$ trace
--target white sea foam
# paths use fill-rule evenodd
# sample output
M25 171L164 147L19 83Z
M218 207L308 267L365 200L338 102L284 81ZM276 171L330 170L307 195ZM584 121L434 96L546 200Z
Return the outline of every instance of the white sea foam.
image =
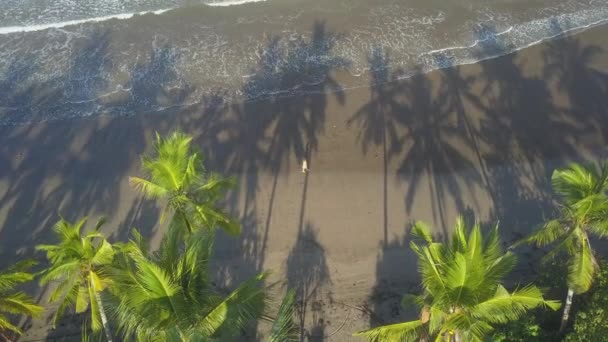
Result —
M207 3L208 6L221 7L227 6L240 5L248 3L262 2L267 0L228 0L230 1L215 2L211 3Z
M161 9L161 10L137 12L138 13L126 13L83 19L73 20L61 22L36 25L20 26L16 26L0 27L0 34L7 34L21 32L26 32L39 31L54 28L62 28L68 26L77 25L85 23L100 22L113 19L129 19L137 15L153 14L158 15L171 10L169 9Z
M102 22L113 19L129 19L137 15L153 14L158 15L173 9L171 8L150 11L145 11L129 13L122 13L96 17L83 19L79 19L52 23L48 23L36 25L18 26L12 26L0 27L0 35L22 32L26 32L39 31L54 28L59 28L86 23ZM216 7L221 7L239 5L250 3L261 2L266 0L229 0L227 1L208 3L205 5Z
M469 49L473 48L477 46L481 43L488 41L493 40L502 35L507 34L513 30L512 26L507 29L501 32L499 32L491 36L481 39L475 40L472 44L464 46L455 46L436 49L426 52L421 55L428 55L439 54L444 52L458 50Z
M0 127L8 122L19 123L99 114L126 115L135 109L155 112L169 108L156 102L144 91L148 85L162 84L166 94L176 93L190 85L195 92L183 100L185 104L220 92L226 100L243 99L255 101L270 97L285 97L305 93L330 92L368 86L370 70L376 68L369 65L369 54L375 47L390 51L390 64L379 65L378 69L391 69L393 77L401 79L438 69L457 65L470 64L504 55L558 37L575 33L608 22L608 6L601 0L597 5L562 9L549 8L542 12L523 19L499 13L480 14L451 28L453 34L437 35L434 31L449 15L439 10L420 13L399 5L378 9L368 22L344 32L344 36L331 38L332 50L326 54L316 48L297 51L299 38L308 43L311 32L298 30L300 10L294 15L277 16L272 22L283 37L270 51L266 41L254 39L232 41L209 23L192 29L192 39L175 41L170 53L154 55L151 59L155 64L142 72L133 73L133 68L141 63L146 66L146 49L163 52L168 32L152 32L142 44L127 45L105 70L105 63L99 62L98 74L87 72L88 64L73 69L73 59L79 47L73 50L74 42L88 34L72 27L62 32L62 26L116 19L127 19L147 13L160 14L169 10L128 13L45 25L0 28L0 34L41 30L55 28L43 34L48 36L48 42L42 49L36 48L38 67L30 77L26 72L9 73L6 80L25 86L50 81L54 88L63 89L63 96L52 110L41 114L41 108L25 103L23 107L15 107L10 100L0 106ZM274 74L275 69L295 73L317 67L324 68L331 64L334 56L352 63L345 69L355 76L363 76L337 88L313 87L321 78L302 75L297 84L283 84L280 73ZM16 34L12 40L10 35L0 39L0 71L3 60L11 61L32 53L24 38ZM114 79L111 68L138 76L135 83L125 83L120 78ZM171 57L179 55L179 63L169 62L169 81L163 78L164 60ZM211 6L229 6L265 0L229 0L222 3L207 4ZM268 70L257 67L260 62L268 63ZM260 17L252 16L238 19L254 21ZM72 74L62 74L63 69L77 71Z
M418 56L419 60L423 61L427 58L442 55L450 57L457 57L454 61L445 65L428 62L423 69L426 72L456 65L465 65L472 64L489 59L498 57L524 49L551 40L559 38L575 33L581 32L594 27L608 23L608 18L603 17L590 22L583 20L590 17L589 12L582 12L563 16L562 18L556 17L539 19L521 25L509 27L507 30L490 35L482 39L475 40L472 44L464 46L456 46L432 50ZM510 48L501 51L493 54L488 54L484 56L476 55L470 55L478 45L489 41L499 43L512 43ZM564 27L558 26L559 30L553 31L549 29L551 22L569 25ZM582 21L572 23L570 19L578 19ZM513 44L515 40L524 42L520 44ZM458 58L458 51L464 52L464 54ZM539 31L532 33L535 27ZM531 35L539 38L531 39ZM505 36L505 41L503 41L501 36Z

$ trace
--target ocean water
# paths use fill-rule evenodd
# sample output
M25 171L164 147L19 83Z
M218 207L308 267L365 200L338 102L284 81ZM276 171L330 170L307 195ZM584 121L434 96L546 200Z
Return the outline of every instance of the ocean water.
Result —
M604 0L343 0L79 0L5 0L0 3L0 125L4 125L102 115L131 115L135 113L164 111L200 103L258 99L363 86L369 84L368 71L386 69L401 78L453 65L468 64L498 56L569 33L579 31L608 21L608 1ZM348 83L325 82L338 69L354 76ZM379 52L384 58L369 59Z

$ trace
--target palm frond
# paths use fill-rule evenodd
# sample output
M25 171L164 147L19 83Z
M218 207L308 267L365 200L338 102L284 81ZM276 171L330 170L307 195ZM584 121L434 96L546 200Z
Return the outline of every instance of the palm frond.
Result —
M465 223L463 217L459 216L456 221L456 225L455 225L453 234L452 241L451 249L455 251L461 251L465 249L467 244Z
M571 288L573 288L574 292L578 294L588 291L592 284L594 275L596 268L594 257L591 249L589 246L586 235L579 239L580 246L579 252L574 255L569 264L568 269L568 283Z
M44 309L40 306L35 303L31 297L22 292L17 292L10 294L3 294L0 298L0 311L6 312L14 314L20 314L37 317L42 313Z
M107 218L104 216L97 221L97 222L93 229L95 232L99 231L102 227L104 225L107 223Z
M52 323L52 327L55 328L57 323L64 313L66 309L75 305L76 299L78 295L79 288L80 288L79 284L75 284L72 288L68 290L66 294L62 299L60 303L53 316Z
M533 244L540 247L545 246L554 242L562 237L567 233L566 229L558 219L547 221L547 222L543 224L541 228L526 238L525 241Z
M574 163L567 167L567 168L555 170L551 178L553 188L557 193L561 195L566 203L573 204L586 197L597 193L597 184L599 180L595 177L596 173L591 169L594 167L587 165L583 165Z
M63 278L70 278L78 273L80 269L80 260L74 260L63 264L55 265L51 266L46 270L42 272L39 281L40 285L44 285L52 281L54 281Z
M474 320L468 325L467 329L464 330L462 334L462 340L464 341L479 342L483 342L487 341L486 337L494 330L494 327L488 323L484 321L478 320Z
M276 317L274 320L268 342L283 342L298 341L299 338L298 333L300 331L293 320L295 309L295 299L296 291L290 288L283 299Z
M608 237L608 215L605 215L605 216L596 220L592 222L585 228L589 229L587 230L596 236L600 238L603 238Z
M79 313L91 308L91 323L96 330L99 326L98 309L95 297L97 291L102 291L109 281L101 278L104 274L104 268L111 264L115 256L114 248L105 239L99 231L106 219L100 219L94 227L93 231L83 234L83 228L87 221L86 217L73 224L62 218L55 226L55 231L59 241L56 245L36 245L37 250L45 251L51 265L41 273L40 283L45 284L56 280L60 282L50 295L49 301L60 303L53 317L53 327L68 308L73 308ZM101 244L96 243L97 239L101 239Z
M608 197L603 193L601 194L596 194L590 195L578 201L570 206L571 210L573 210L574 219L575 219L577 223L582 223L593 219L598 217L601 218L605 218L608 211Z
M99 304L97 301L97 296L94 287L89 286L86 288L88 291L88 295L91 308L90 313L91 311L91 327L94 332L100 332L103 328L99 312Z
M425 325L419 320L394 324L378 327L355 333L354 336L362 337L371 342L378 342L389 341L402 342L419 341L422 337L426 336Z
M212 172L207 178L204 183L196 188L194 192L197 193L204 192L208 198L210 196L209 200L214 201L218 200L220 195L229 190L233 188L237 184L233 178L226 178L216 174Z
M437 306L432 306L428 309L429 313L428 328L430 335L435 335L439 331L440 331L449 316L449 314L445 312Z
M82 313L86 311L88 309L89 305L89 294L88 287L84 286L79 286L77 294L75 300L75 312L78 313Z
M540 290L534 286L529 285L510 294L503 286L499 285L494 296L484 301L473 307L470 314L473 318L492 323L505 323L519 318L528 311L540 306L546 306L554 310L558 309L560 305L558 301L548 301L544 299Z
M267 274L263 273L246 281L242 284L226 298L213 307L201 321L198 326L198 330L202 331L209 336L231 336L237 333L244 328L252 321L260 317L264 310L266 299L264 289L260 286L260 282L264 280Z
M429 226L425 223L421 221L417 221L413 226L411 230L411 234L415 237L423 240L430 244L434 241L433 240L432 234Z
M37 263L33 260L25 260L19 262L12 266L0 271L0 292L11 290L17 285L30 281L34 278L34 275L26 271Z
M560 253L564 252L570 255L578 254L577 237L580 233L580 227L577 226L572 228L564 233L557 241L556 245L544 256L543 255L542 261L545 262L551 260Z
M166 196L169 192L169 190L160 185L154 183L145 179L137 177L129 177L129 181L136 189L140 190L143 194L149 198L154 199L162 198Z
M91 260L91 264L98 266L105 265L111 263L114 257L115 253L113 248L111 244L104 239L100 245L96 250Z
M502 254L499 258L493 260L491 259L486 259L487 263L484 276L484 282L487 284L497 284L501 282L513 269L516 266L517 260L516 256L512 252L507 252Z
M499 226L497 223L490 231L485 238L484 243L484 247L483 254L484 252L484 257L488 262L492 262L500 258L504 255L500 242L499 235Z
M227 215L207 205L197 204L193 205L193 209L201 220L204 227L210 229L214 229L216 225L223 229L231 236L239 236L241 229L240 225L236 222Z
M11 331L17 335L21 335L22 333L21 329L10 322L8 318L1 314L0 315L0 330L3 331Z

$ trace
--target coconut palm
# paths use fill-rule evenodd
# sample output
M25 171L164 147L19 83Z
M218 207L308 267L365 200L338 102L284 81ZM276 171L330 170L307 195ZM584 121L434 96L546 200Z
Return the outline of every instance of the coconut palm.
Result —
M35 303L32 298L27 295L23 292L13 289L18 285L33 280L34 275L26 271L32 266L35 265L35 261L27 260L18 263L0 272L0 335L7 341L11 341L3 332L8 331L20 335L22 332L20 328L12 324L6 314L12 314L38 317L42 312L43 308Z
M138 233L134 232L132 240L120 248L123 252L113 272L113 287L108 300L112 303L111 316L118 326L124 340L151 341L207 341L236 335L252 321L262 316L266 300L264 289L260 285L267 274L262 273L246 281L226 296L222 296L214 288L209 276L208 264L212 251L214 232L210 230L199 230L186 236L183 244L175 237L180 235L171 229L161 244L159 251L150 254L146 244Z
M207 173L203 166L201 153L193 152L191 147L192 137L179 132L174 132L164 139L157 133L154 154L142 157L142 166L148 174L147 178L130 177L130 181L147 197L153 199L166 199L168 203L161 218L163 220L167 211L171 210L175 213L174 218L191 233L199 227L213 228L218 226L224 229L231 235L238 235L240 231L239 225L216 207L217 202L232 182L215 174Z
M580 294L588 291L592 284L597 268L597 263L589 239L589 235L595 235L600 238L608 236L608 198L605 193L608 188L608 163L603 163L599 165L589 165L573 164L566 168L553 171L552 185L555 192L560 196L561 202L558 217L544 223L541 228L526 239L530 243L539 246L555 244L552 250L544 258L549 258L563 252L569 256L568 275L568 290L561 322L560 331L564 329L567 323L574 294Z
M103 326L107 341L112 341L112 336L100 294L111 283L107 276L106 267L112 263L115 253L113 247L99 231L106 219L100 219L91 232L85 233L82 230L87 221L86 217L75 223L70 223L63 218L55 224L54 229L59 241L56 245L36 245L36 249L45 252L50 265L42 274L40 281L42 285L56 281L60 282L49 297L49 302L59 304L52 321L53 329L67 308L74 307L77 314L84 312L90 307L92 331L99 332Z
M422 223L416 223L412 230L412 235L421 241L411 241L411 248L418 255L419 268L422 278L423 293L418 296L409 296L404 299L413 299L421 308L420 319L413 321L372 328L355 334L371 341L416 341L420 340L449 341L482 341L485 336L494 329L493 325L505 323L518 318L531 309L541 306L548 306L556 310L560 303L545 300L540 290L531 284L509 293L501 283L515 265L515 256L509 252L502 252L496 226L484 240L478 223L467 234L463 220L459 217L450 243L435 242L428 227Z

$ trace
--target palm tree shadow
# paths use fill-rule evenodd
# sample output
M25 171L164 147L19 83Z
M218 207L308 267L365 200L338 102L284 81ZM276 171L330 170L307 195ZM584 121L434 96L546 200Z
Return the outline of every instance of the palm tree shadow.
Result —
M569 108L561 108L560 111L569 117L572 121L577 123L581 132L573 139L578 139L585 134L599 129L603 135L604 139L608 139L608 128L602 124L605 120L605 115L608 104L606 97L608 90L608 73L593 68L592 63L600 58L604 52L602 48L598 46L585 44L578 38L574 36L568 36L548 43L543 55L545 65L543 75L546 80L556 80L558 90L566 93L569 99ZM555 30L560 30L559 25Z
M414 294L418 292L419 275L412 271L416 269L416 258L414 253L410 250L406 233L403 238L395 237L387 243L381 245L381 250L378 254L376 264L376 282L368 299L373 314L369 318L369 324L373 327L388 324L394 322L400 322L417 319L417 313L413 308L405 307L401 304L403 296L407 293Z
M318 135L322 133L325 126L328 97L332 96L340 103L344 103L345 96L337 81L333 77L334 71L346 67L349 61L335 55L333 50L336 42L341 36L327 30L324 22L315 22L310 37L298 37L294 39L277 36L269 37L265 45L259 52L260 59L241 89L247 101L229 107L223 103L216 114L202 116L204 122L199 123L201 135L199 139L205 148L205 154L212 168L236 176L237 187L228 196L226 203L232 213L240 218L242 225L242 233L237 239L229 238L220 233L217 240L217 283L222 286L237 282L263 270L279 180L281 176L289 173L294 164L306 159L310 163L318 146ZM272 177L272 186L267 205L262 206L258 195L260 190L260 176L268 172ZM303 194L300 221L304 218L306 198ZM303 229L303 223L299 222L299 231ZM264 207L265 213L261 213L260 207ZM247 337L254 339L253 334Z
M517 235L521 235L520 229L533 226L543 220L542 216L552 210L552 198L549 181L551 172L558 165L579 154L578 147L570 142L573 136L579 135L578 124L573 124L562 115L557 115L558 111L546 80L524 74L524 67L527 61L514 54L482 62L482 71L479 78L484 84L482 94L487 103L484 110L485 115L480 122L480 132L484 142L488 148L484 156L489 183L493 185L493 219L501 221L501 226L510 230Z
M422 74L418 74L399 85L400 89L406 98L406 102L396 109L395 116L399 118L399 123L406 128L406 132L399 137L405 153L398 170L398 176L409 185L405 195L406 209L409 213L425 173L428 178L427 182L433 217L445 228L446 199L450 198L455 202L457 211L465 210L463 193L481 182L481 176L472 158L475 145L467 134L466 128L459 124L459 119L449 102L451 89L447 87L439 87L435 96L433 92L433 85L430 79ZM474 193L469 194L474 199ZM459 175L460 170L463 175Z
M336 42L341 36L327 30L323 21L314 24L310 38L302 37L289 40L279 36L269 37L267 43L259 52L260 60L241 90L248 100L241 105L233 105L233 116L216 125L218 135L224 135L224 140L218 144L226 155L221 162L225 170L241 175L239 185L244 191L243 207L239 211L251 224L262 225L261 242L255 247L257 270L261 269L267 244L279 177L283 172L289 172L294 160L299 164L304 158L311 159L318 147L318 135L323 132L326 116L327 96L334 96L340 103L344 103L345 97L338 83L333 77L333 72L347 66L349 61L335 55L333 51ZM271 189L268 210L264 218L258 218L256 198L259 187L259 173L269 171L273 177L273 184ZM256 239L257 234L252 232L249 240ZM255 230L255 227L244 227L244 230Z
M363 153L366 154L371 146L382 146L383 164L383 218L382 222L384 234L384 244L388 243L388 186L388 163L400 148L399 144L397 123L395 118L391 116L392 112L398 105L395 98L394 88L388 83L394 79L391 74L389 53L379 46L374 46L368 59L368 64L371 75L370 84L371 100L357 111L347 122L349 126L355 123L361 128L356 139L361 145Z
M155 57L151 58L152 65L141 64L136 67L127 83L138 99L117 96L99 97L107 92L107 76L113 65L108 59L109 35L100 31L82 39L84 43L73 50L69 69L45 83L24 82L24 86L2 94L2 100L14 108L2 113L2 122L25 122L33 120L59 118L60 111L67 114L77 111L99 111L111 115L91 122L54 122L36 125L8 126L1 127L3 144L0 150L0 160L11 161L0 175L8 185L0 196L0 206L9 209L3 219L3 227L0 231L0 263L9 262L14 258L31 257L34 252L34 246L48 239L59 213L71 218L79 218L87 215L126 216L114 226L108 225L113 238L126 238L132 227L140 228L145 237L150 237L159 214L154 203L137 198L122 199L122 185L144 151L146 140L144 135L146 122L142 116L127 118L114 116L128 109L139 113L180 104L189 88L182 92L164 89L162 85L152 86L143 81L147 76L151 81L173 82L176 75L170 72L176 59ZM0 80L0 89L10 89L8 82L29 79L38 65L33 59L29 66L15 62ZM71 334L74 329L81 333L80 324L76 327L48 331L48 339L55 340ZM34 320L25 335L45 333L47 324L41 320ZM41 300L48 288L36 288ZM43 119L40 108L48 107ZM172 50L166 45L165 50Z
M308 340L313 341L324 339L325 327L324 307L332 301L331 293L326 292L331 283L330 273L323 246L319 243L316 234L316 230L311 223L307 221L297 238L296 243L290 252L286 262L287 272L287 287L297 291L297 306L296 321L300 330L300 341Z

